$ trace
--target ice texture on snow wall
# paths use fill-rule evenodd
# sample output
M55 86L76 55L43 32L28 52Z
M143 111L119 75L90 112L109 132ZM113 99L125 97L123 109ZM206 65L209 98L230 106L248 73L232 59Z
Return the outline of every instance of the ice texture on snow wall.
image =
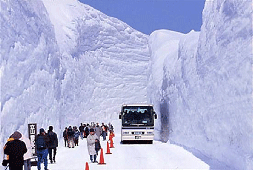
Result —
M159 80L153 75L157 73L155 65L160 60L152 53L151 69L149 78L151 82L148 89L151 102L154 102L161 117L166 119L161 120L160 136L163 141L169 140L189 148L197 150L203 153L210 158L214 158L235 169L251 169L253 166L253 135L252 90L252 2L243 0L219 0L215 1L207 1L203 13L203 23L200 34L192 32L178 38L179 42L178 51L168 45L167 48L168 52L163 64L162 73L164 78ZM162 49L152 45L159 32L155 32L150 36L151 47L159 51L163 51ZM170 32L167 32L168 36L175 35ZM160 46L172 41L170 39ZM154 80L160 83L154 83Z
M147 36L133 29L124 23L115 18L109 17L87 5L81 3L76 0L62 0L51 1L43 0L49 15L51 21L54 26L57 41L61 52L63 56L61 60L61 64L64 70L62 83L61 87L63 92L60 99L65 103L61 107L68 118L63 118L63 125L71 119L76 123L76 120L106 122L112 119L117 119L120 108L123 103L130 103L146 102L147 98L146 91L148 62L150 57Z
M41 127L45 126L49 124L54 124L57 128L59 124L58 120L61 113L57 111L59 108L60 87L60 76L59 78L60 67L59 62L60 58L57 45L55 39L54 31L44 7L43 3L40 1L17 1L1 1L1 11L0 15L1 25L1 71L1 127L1 137L1 147L14 130L19 130L23 133L27 134L27 123L37 123Z
M38 128L43 127L47 129L49 125L53 125L56 132L61 135L65 126L72 125L79 125L79 123L87 123L91 121L108 123L112 119L116 119L122 103L147 102L146 90L149 55L147 36L133 29L124 23L114 18L109 17L94 9L77 1L70 0L40 1L32 1L18 0L16 1L1 1L1 8L1 97L1 140L1 147L12 132L18 130L27 135L27 123L38 123Z

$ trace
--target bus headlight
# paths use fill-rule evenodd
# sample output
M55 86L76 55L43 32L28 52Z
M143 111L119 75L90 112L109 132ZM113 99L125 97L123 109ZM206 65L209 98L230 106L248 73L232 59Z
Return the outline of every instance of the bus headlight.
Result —
M125 135L130 133L128 132L123 132L124 135L125 133Z

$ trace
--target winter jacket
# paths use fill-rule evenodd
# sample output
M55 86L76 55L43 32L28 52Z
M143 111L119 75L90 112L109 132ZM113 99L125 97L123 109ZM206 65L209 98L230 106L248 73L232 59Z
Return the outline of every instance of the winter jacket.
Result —
M48 136L50 140L48 146L48 148L54 148L58 147L58 141L57 134L55 132L49 131L48 134Z
M107 129L105 125L102 125L102 131L107 132Z
M99 141L95 142L95 150L98 151L101 149L100 141L98 140Z
M80 126L79 129L80 132L84 132L84 126Z
M8 138L6 143L3 149L5 149L8 142L15 140L11 137L9 138ZM5 160L9 160L9 155L5 154L4 153L4 158Z
M74 133L75 133L72 128L69 128L67 133L68 137L69 138L73 138L74 137Z
M43 136L44 140L46 144L46 150L48 148L50 140L48 136L47 137L47 133L46 135L38 134L35 138L35 145L37 142L37 140L39 136Z
M86 138L89 134L89 128L87 127L85 127L85 130Z
M98 137L100 137L102 133L102 127L98 126L95 127L95 132Z
M95 133L94 135L89 134L87 138L87 143L88 151L89 155L96 155L95 144L95 140L97 139L98 141L98 137Z
M108 130L111 131L115 130L114 129L113 125L111 124L109 124Z
M64 130L63 135L63 136L66 141L68 137L67 133L67 130Z
M79 139L80 133L78 130L76 130L74 136L75 139Z
M24 155L24 160L30 159L33 158L32 149L32 147L34 147L31 142L30 139L29 139L22 134L22 137L19 139L22 141L26 144L27 151Z
M16 140L10 141L6 143L6 146L4 150L4 154L10 155L9 156L9 162L10 166L20 166L24 165L24 157L23 159L24 154L28 151L27 150L26 146L24 142L17 139Z

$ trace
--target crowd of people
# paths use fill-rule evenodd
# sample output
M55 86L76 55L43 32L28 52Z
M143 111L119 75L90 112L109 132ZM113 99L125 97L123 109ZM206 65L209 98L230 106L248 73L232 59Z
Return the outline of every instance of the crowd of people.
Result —
M32 143L29 139L19 132L15 131L9 138L6 143L4 147L4 154L5 158L3 160L2 165L5 166L9 166L9 170L23 170L23 166L25 170L31 170L31 159L34 158L32 151L32 149L34 146L33 141ZM37 157L37 169L40 170L41 168L41 163L44 162L44 166L45 170L47 170L47 163L48 165L47 158L49 154L49 159L51 163L55 162L56 152L58 145L58 139L57 135L53 130L53 126L49 126L48 132L47 134L43 128L39 129L39 133L35 138L35 145Z
M84 124L82 122L78 129L77 126L73 126L65 127L65 129L63 133L63 135L65 147L73 148L76 146L78 146L79 140L79 136L82 140L85 138L87 138L90 133L90 129L94 129L95 134L99 137L102 136L104 141L106 140L107 133L111 131L113 131L113 126L110 122L107 126L103 122L101 126L99 126L99 123L96 123L96 126L93 122L90 126L90 124Z
M77 126L70 126L65 128L63 135L65 147L73 148L79 145L79 138L83 139L87 138L87 146L90 157L91 162L95 163L99 151L101 147L100 142L100 136L105 141L108 132L113 133L113 126L110 122L107 127L103 122L101 126L97 123L95 125L92 121L91 125L81 123L78 129ZM33 143L21 133L16 130L9 138L6 143L4 147L4 158L2 163L3 167L8 165L10 170L24 170L31 170L31 159L34 158L32 153ZM58 139L57 135L53 130L53 126L49 126L47 134L43 128L39 129L39 134L35 138L35 145L37 156L37 169L41 170L41 163L44 162L44 169L47 170L48 162L48 154L49 156L50 163L56 163L56 155L58 144Z

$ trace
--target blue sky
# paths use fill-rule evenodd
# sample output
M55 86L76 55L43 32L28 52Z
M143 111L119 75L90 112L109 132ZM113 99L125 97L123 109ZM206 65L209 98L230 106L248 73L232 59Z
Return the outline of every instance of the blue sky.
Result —
M148 35L154 31L160 29L167 29L184 33L188 33L192 30L199 31L202 23L202 13L204 6L205 0L78 0L93 7L104 13L109 16L115 17L121 20L129 25L135 29Z

